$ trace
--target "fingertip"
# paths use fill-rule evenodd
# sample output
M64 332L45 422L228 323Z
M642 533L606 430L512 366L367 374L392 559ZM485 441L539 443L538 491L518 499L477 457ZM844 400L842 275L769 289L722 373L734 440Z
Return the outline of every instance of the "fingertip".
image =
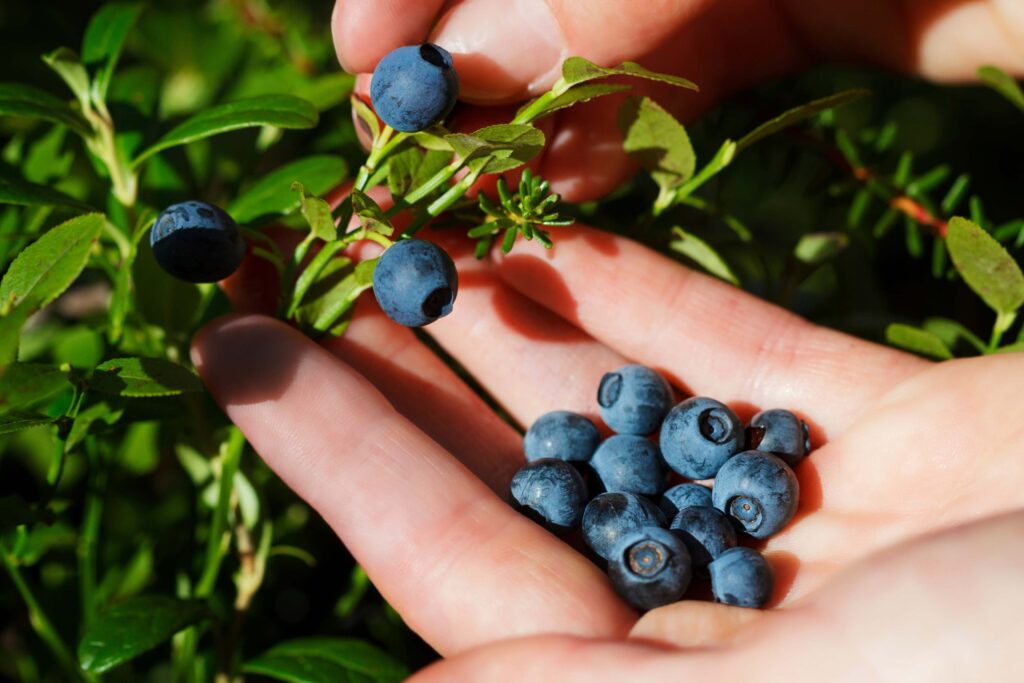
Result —
M351 73L372 72L379 60L390 51L400 46L424 42L445 0L336 0L332 16L332 32L336 51L342 68Z

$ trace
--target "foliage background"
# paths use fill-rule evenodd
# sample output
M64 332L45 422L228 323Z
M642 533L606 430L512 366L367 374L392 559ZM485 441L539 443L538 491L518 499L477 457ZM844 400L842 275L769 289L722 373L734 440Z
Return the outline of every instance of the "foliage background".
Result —
M944 165L950 174L918 198L937 205L958 174L972 177L960 210L967 211L972 193L992 229L1002 226L1011 252L1017 255L1024 182L1024 118L1007 100L982 87L939 87L885 73L831 65L737 95L688 129L700 159L708 159L726 136L734 139L784 109L843 89L867 86L874 94L822 118L811 131L775 136L748 152L701 193L716 210L680 209L673 220L714 246L746 288L824 324L881 341L892 321L916 324L934 315L954 319L985 339L994 317L934 252L932 232L899 219L882 235L875 234L886 205L858 198L865 186L834 160L836 149L854 154L879 177L893 179L903 155L913 153L916 178ZM355 139L346 98L351 79L337 69L329 31L331 1L178 0L150 5L132 34L112 89L113 112L147 133L215 103L261 93L289 92L310 98L321 108L321 124L314 130L284 132L239 131L163 154L144 177L144 193L154 206L196 196L223 205L257 178L287 161L317 153L340 155L356 170L365 156ZM256 494L258 514L273 520L275 552L244 624L238 655L245 660L286 639L309 635L352 636L372 641L415 670L435 656L376 594L328 527L248 452L241 468ZM111 442L115 466L109 469L98 546L99 581L110 599L140 592L174 595L183 577L198 575L210 517L202 487L193 481L176 454L178 416L158 413L118 432ZM24 574L67 643L82 636L77 555L87 487L93 485L81 454L69 461L58 494L58 517L32 526L22 563ZM38 57L62 45L77 46L86 23L100 2L0 2L0 45L6 45L0 80L32 83L65 99L66 88ZM49 184L101 208L109 201L78 141L27 120L0 118L0 177L15 176ZM36 361L90 369L108 355L101 312L82 315L68 308L51 312L23 342L22 354ZM23 601L5 576L0 576L0 676L15 680L63 680L62 674L30 627ZM0 437L0 498L15 493L31 502L43 499L50 451L48 427ZM634 236L670 253L671 234L657 223L637 230L629 221L648 207L656 191L646 177L633 181L605 201L575 208L580 218ZM0 272L28 241L24 226L40 231L68 217L59 212L0 206ZM168 680L172 674L166 645L109 674L109 680ZM845 250L810 266L793 256L794 248L806 233L841 234ZM237 560L228 556L214 600L230 603ZM721 211L750 230L752 241L742 241L722 220ZM201 411L214 417L210 432L225 422L207 397ZM83 292L103 278L88 270L74 291ZM227 311L227 303L217 294L205 317Z

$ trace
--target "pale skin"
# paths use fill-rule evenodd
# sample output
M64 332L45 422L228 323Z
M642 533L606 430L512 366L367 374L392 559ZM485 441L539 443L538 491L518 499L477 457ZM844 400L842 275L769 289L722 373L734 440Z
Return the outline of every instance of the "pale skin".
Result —
M577 681L670 680L734 681L753 674L761 681L877 680L907 681L1024 680L1018 625L1024 606L1024 457L1024 413L1017 388L1024 383L1024 356L1016 354L935 364L817 326L629 241L580 226L560 232L552 252L521 244L511 255L477 263L457 237L435 234L457 259L462 283L454 313L426 329L522 425L555 408L595 414L594 392L601 374L628 361L648 364L664 372L682 392L719 397L748 417L757 408L788 407L810 421L817 450L796 469L804 496L795 522L763 547L779 576L773 609L761 612L689 600L639 616L616 597L601 571L572 548L516 513L505 502L508 480L522 462L520 437L408 330L397 327L365 300L345 337L319 346L283 324L250 314L215 321L197 336L192 357L214 396L268 464L322 515L407 623L447 658L416 676L422 681ZM1024 10L1018 2L788 2L782 22L779 3L724 0L717 2L551 2L566 44L551 51L611 61L652 56L629 46L663 43L660 58L704 86L707 99L676 108L690 116L723 92L808 63L808 50L877 62L939 78L962 79L984 61L1021 74L1024 58ZM544 87L550 65L537 48L537 62L503 69L502 41L514 24L479 20L501 3L479 0L448 5L434 30L443 46L473 44L464 81L476 100L509 101ZM341 64L365 72L390 48L429 37L441 1L344 0L334 14ZM556 145L540 168L578 198L601 193L630 167L610 146L597 111L585 136L582 111L554 122ZM630 27L625 36L601 20L601 11ZM694 60L717 39L719 60ZM871 30L890 7L903 4L898 16ZM492 92L484 65L503 74ZM591 177L600 154L608 173ZM763 30L756 41L729 42ZM743 5L745 22L728 21Z

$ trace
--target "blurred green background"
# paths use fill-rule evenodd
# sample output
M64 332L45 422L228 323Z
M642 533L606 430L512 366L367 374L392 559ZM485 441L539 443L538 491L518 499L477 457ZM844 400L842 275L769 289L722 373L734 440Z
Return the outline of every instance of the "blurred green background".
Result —
M939 87L877 71L829 66L736 95L689 129L700 159L708 159L725 137L735 138L788 107L847 88L866 87L874 94L823 119L810 134L782 134L747 152L702 194L716 211L681 210L672 220L715 246L748 289L822 323L881 341L887 324L896 321L917 323L930 316L952 317L985 338L993 315L951 272L928 231L899 220L885 230L883 203L858 199L865 187L831 158L842 147L883 179L896 176L901 157L913 154L914 175L947 166L948 174L931 193L939 198L959 174L969 174L975 202L993 228L1004 226L1012 253L1019 255L1014 224L1024 213L1024 116L996 93L979 87ZM337 154L355 170L363 158L351 125L347 101L351 78L338 70L330 37L328 0L176 0L150 5L132 35L112 88L113 114L141 137L214 103L254 94L284 92L308 98L321 110L321 125L313 131L240 131L163 155L144 177L144 194L153 204L194 195L224 205L253 179L287 161L314 153ZM267 578L250 611L243 637L243 655L251 656L284 639L311 634L352 635L374 641L416 670L435 657L373 590L332 531L253 457L244 466L264 512L275 520L275 543L284 549L269 564ZM111 585L173 594L178 574L196 574L195 539L204 535L201 496L173 451L174 435L156 417L132 425L120 446L123 466L111 471L102 531L101 564ZM88 19L101 3L66 0L32 2L0 1L0 81L26 81L66 98L65 87L38 57L62 45L77 46ZM40 125L0 120L0 173L24 173L102 207L107 200L78 141ZM49 614L72 642L77 631L76 529L59 523L33 529L27 569ZM28 624L22 603L5 576L0 576L0 676L15 680L61 680ZM30 430L0 442L0 493L41 497L50 449L46 432ZM605 201L576 208L578 216L667 250L671 236L657 226L635 232L630 221L650 204L655 187L645 178L634 181ZM103 352L102 335L86 326L55 326L45 343L45 360L90 366ZM792 257L800 236L815 232L841 233L848 246L821 266L806 267ZM166 680L166 651L159 649L109 676L109 680ZM64 480L69 520L81 519L82 464L72 461ZM748 227L754 239L744 243L721 218L724 214ZM10 236L0 243L5 264L22 244Z

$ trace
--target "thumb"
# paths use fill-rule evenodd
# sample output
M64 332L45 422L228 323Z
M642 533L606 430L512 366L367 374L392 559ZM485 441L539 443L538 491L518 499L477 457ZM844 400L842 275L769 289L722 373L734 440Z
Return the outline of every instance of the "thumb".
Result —
M398 46L429 38L453 53L463 99L484 103L510 102L541 93L557 79L563 59L575 54L601 64L612 64L642 56L700 13L711 0L651 0L629 4L614 0L459 0L450 4L438 19L441 0L339 0L335 9L334 22L335 39L342 64L349 71L371 71L382 56Z

